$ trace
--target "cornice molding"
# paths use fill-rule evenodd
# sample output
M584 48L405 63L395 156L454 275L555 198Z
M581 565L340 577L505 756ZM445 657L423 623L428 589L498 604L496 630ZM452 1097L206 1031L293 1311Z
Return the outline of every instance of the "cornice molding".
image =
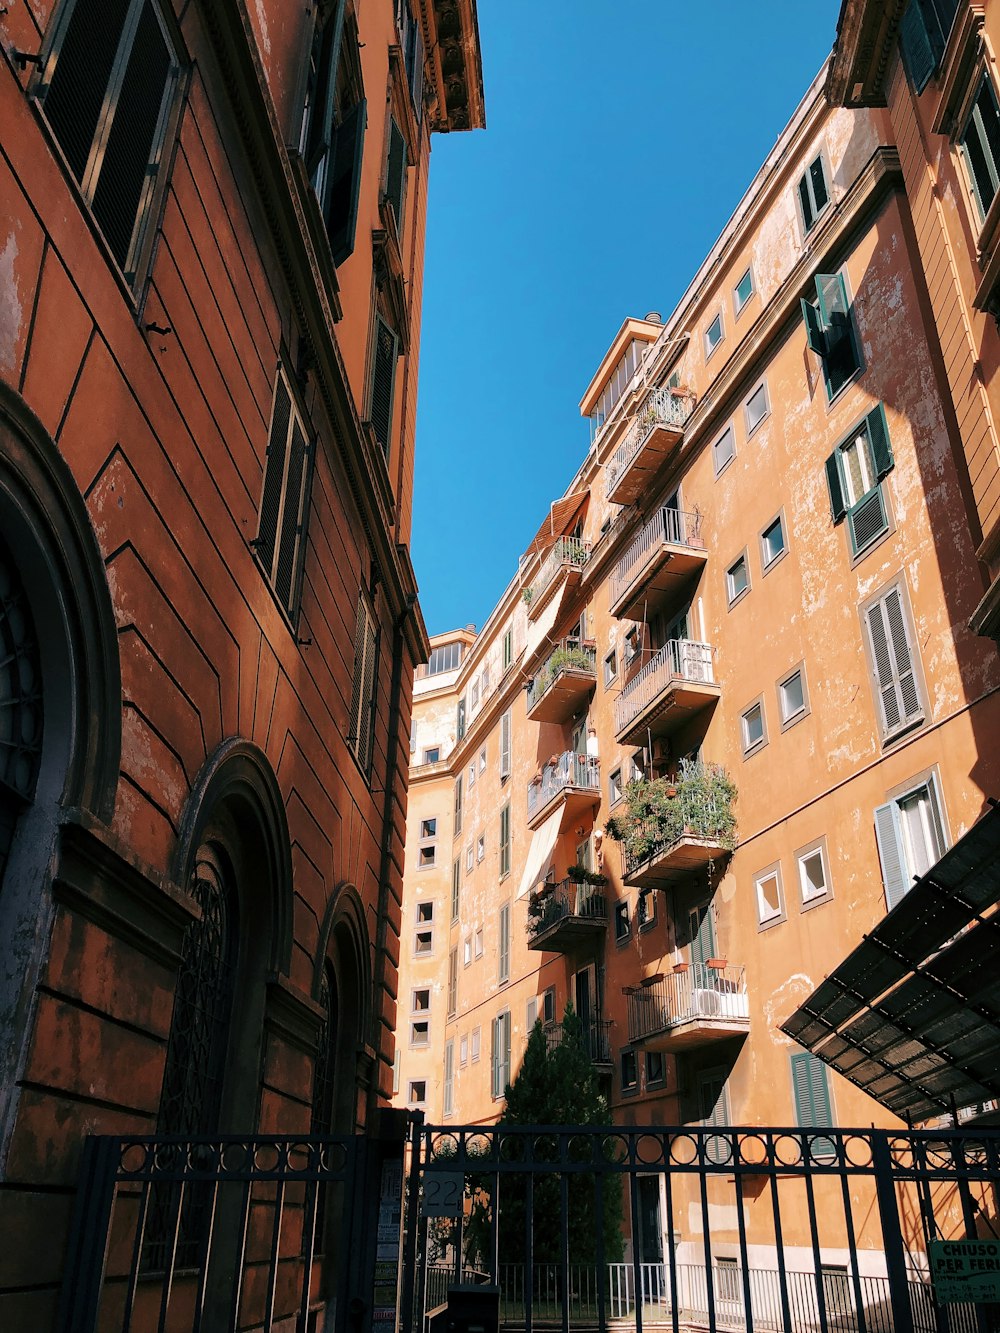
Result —
M826 96L831 105L848 107L881 106L886 105L885 77L893 52L898 29L907 0L844 0L838 22L837 35L826 84Z

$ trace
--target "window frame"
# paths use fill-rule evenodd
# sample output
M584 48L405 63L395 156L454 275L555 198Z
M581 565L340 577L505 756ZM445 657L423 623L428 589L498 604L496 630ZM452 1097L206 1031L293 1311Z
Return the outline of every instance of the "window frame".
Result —
M707 364L716 350L725 339L725 326L723 310L720 308L706 328L703 337L704 359ZM718 324L718 338L713 342L710 337L712 330Z
M665 1052L646 1049L645 1053L644 1066L645 1083L647 1088L665 1086L667 1079L667 1069ZM651 1072L650 1063L653 1056L660 1061L660 1072L656 1076Z
M734 422L730 420L722 431L714 438L711 446L714 475L717 480L737 456ZM731 453L720 465L718 453L718 446L727 435L730 437Z
M275 375L260 496L257 509L257 532L250 544L265 583L288 625L294 630L299 620L316 449L316 434L307 429L306 418L293 379L284 361L280 361ZM293 530L287 598L283 598L278 586L289 521L289 473L292 466L296 434L302 439L302 457L297 498L294 502ZM280 445L274 434L280 393L288 400L288 421ZM361 594L367 597L367 610L377 626L374 598L363 588ZM273 497L273 537L264 531L265 520L269 529L272 525L270 514L265 518L265 501L269 510ZM280 478L274 491L271 467L280 458Z
M619 946L626 944L631 939L631 916L629 899L626 897L615 902L613 906L613 924L615 935L615 943ZM623 924L624 929L620 929Z
M430 1024L430 1018L410 1021L409 1039L408 1046L413 1049L423 1049L429 1047L431 1043ZM419 1035L417 1031L418 1028L423 1030Z
M619 1078L621 1093L623 1097L635 1095L639 1092L639 1069L638 1054L636 1050L630 1047L623 1047L619 1053ZM630 1080L626 1082L626 1061L631 1061L632 1075Z
M766 375L758 380L744 400L743 404L746 435L748 441L771 415L770 399ZM754 424L750 425L750 402L763 390L764 400L764 410L762 414Z
M883 751L933 720L923 674L921 658L916 648L916 637L905 575L902 571L858 605L862 639L867 665L877 732ZM890 681L883 686L879 678L878 656L872 638L870 612L876 604L885 605L894 592L898 596L901 622L909 655L909 671L898 672L899 664L896 647L891 641L891 625L887 645L891 652L890 667L894 667L898 673L893 675L894 701L899 706L900 720L890 725L885 710L884 692L889 688ZM907 674L911 675L917 706L916 711L907 716L902 682ZM883 610L883 624L889 620L888 610Z
M896 465L883 403L879 402L840 439L825 463L827 484L834 527L846 520L852 568L895 532L893 511L890 503L889 488L883 484ZM852 503L848 503L849 477L844 458L849 448L861 441L863 436L866 460L873 484ZM856 533L857 515L871 504L877 492L883 520L882 527L859 545Z
M796 664L781 677L777 680L775 685L780 726L782 734L800 722L811 713L811 708L804 659ZM784 711L782 690L796 675L800 676L801 682L803 702L801 707L793 713L786 717Z
M799 912L808 911L831 900L834 896L826 837L822 835L817 838L795 850L793 856L795 861L799 894ZM806 898L804 884L803 863L817 854L820 856L824 874L824 891Z
M738 281L734 286L733 291L734 319L738 319L756 292L752 262ZM750 281L750 289L745 299L741 301L739 297L739 289L748 277Z
M756 872L753 876L754 900L758 934L784 923L787 919L787 907L780 861L776 861ZM778 906L776 911L766 917L762 915L762 904L761 885L772 879L776 882Z
M760 553L762 576L766 576L773 568L785 558L789 551L787 528L783 506L778 512L759 532ZM778 526L782 535L782 548L777 554L768 557L765 539L767 534Z
M988 87L1000 119L1000 98L990 76L988 67L984 64L972 84L973 90L967 100L962 119L962 128L955 137L966 178L967 191L974 205L973 217L982 233L993 206L1000 194L1000 162L994 161L989 150L988 137L984 129L980 128L980 146L989 175L995 179L995 189L988 205L984 205L975 171L972 166L966 140L970 126L977 114L980 92ZM983 114L979 111L979 118L981 123Z
M608 798L610 807L613 808L624 798L624 785L622 779L622 766L620 765L609 773L608 783L609 787Z
M908 842L903 829L900 812L903 802L926 789L935 819L937 837L940 847L939 859L952 845L941 779L937 765L912 776L886 793L886 801L874 811L876 842L887 912L893 909L910 891L917 879L915 868L910 864Z
M751 591L751 580L748 553L748 548L744 547L742 551L726 569L725 574L725 586L727 606L730 610ZM733 572L742 564L746 580L744 587L737 591L733 591Z
M603 687L606 689L610 688L613 683L617 678L618 672L617 649L613 647L603 660Z
M808 163L805 170L797 179L795 189L796 206L805 239L814 230L821 217L830 207L832 202L831 179L826 155L825 146L821 146L817 154ZM812 170L818 161L820 165L826 197L822 205L817 207ZM811 217L807 218L802 201L801 188L804 181L809 199Z
M416 1108L422 1108L427 1106L427 1080L424 1079L408 1081L408 1087L407 1102L408 1106ZM423 1090L420 1096L414 1096L414 1090L420 1088Z
M763 693L751 701L740 713L740 723L742 758L747 759L766 747L768 740L768 733L766 713ZM748 732L746 724L747 716L756 708L760 709L762 731L761 736L752 742L748 744Z

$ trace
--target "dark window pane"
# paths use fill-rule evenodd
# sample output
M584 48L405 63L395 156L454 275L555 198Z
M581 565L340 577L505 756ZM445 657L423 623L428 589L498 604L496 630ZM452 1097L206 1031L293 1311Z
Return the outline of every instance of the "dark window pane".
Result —
M129 0L77 0L60 47L44 102L45 115L77 180L82 182L129 5Z

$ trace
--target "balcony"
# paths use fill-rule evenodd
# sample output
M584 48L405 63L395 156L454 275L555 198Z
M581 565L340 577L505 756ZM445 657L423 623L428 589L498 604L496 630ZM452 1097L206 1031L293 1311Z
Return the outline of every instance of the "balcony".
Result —
M527 697L527 718L534 722L547 721L561 723L580 711L596 681L596 648L582 646L577 642L565 641L554 650L532 680Z
M630 504L647 491L664 462L681 441L686 423L693 409L693 397L667 388L659 388L650 395L638 413L608 465L606 482L608 499L616 503Z
M665 507L657 511L636 535L614 567L609 580L610 613L619 619L644 620L648 611L680 592L689 580L701 571L708 557L700 536L701 516Z
M610 1033L611 1021L592 1020L579 1024L581 1041L592 1063L602 1071L611 1072L612 1064ZM545 1029L547 1048L550 1054L561 1042L563 1035L563 1024L549 1024Z
M692 965L626 990L629 1041L642 1044L646 1049L675 1052L745 1035L749 1032L749 1006L743 967Z
M606 833L622 844L624 882L641 887L664 887L727 856L737 847L736 822L733 808L737 790L725 771L717 765L683 761L676 778L662 778L630 786L626 811L607 820Z
M623 745L644 743L648 731L655 735L662 735L676 729L696 713L714 706L720 695L720 687L714 680L712 657L713 651L710 645L685 639L667 641L622 689L615 701L615 732L618 743Z
M528 917L528 949L562 953L571 953L586 945L599 943L606 930L608 913L605 884L582 883L567 879L558 884L543 884L532 897Z
M581 572L589 559L591 548L590 543L574 537L562 537L557 539L541 563L536 579L525 591L524 595L529 619L535 620L558 588L564 585L569 586L580 581Z
M601 800L599 759L568 751L550 760L527 788L527 824L534 830L551 814L561 807L564 821L595 808Z

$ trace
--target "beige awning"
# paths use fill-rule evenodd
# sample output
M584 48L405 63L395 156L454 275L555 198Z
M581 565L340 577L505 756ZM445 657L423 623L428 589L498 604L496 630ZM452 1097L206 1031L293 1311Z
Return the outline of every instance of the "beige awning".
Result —
M550 863L560 829L563 814L561 806L533 833L517 894L519 900L543 877Z
M564 536L573 525L590 492L585 490L559 499L551 503L549 515L540 527L535 537L525 553L525 558L544 554L560 536Z
M551 600L536 621L529 622L522 665L526 672L530 672L536 664L534 660L549 642L558 619L566 590L564 586Z

